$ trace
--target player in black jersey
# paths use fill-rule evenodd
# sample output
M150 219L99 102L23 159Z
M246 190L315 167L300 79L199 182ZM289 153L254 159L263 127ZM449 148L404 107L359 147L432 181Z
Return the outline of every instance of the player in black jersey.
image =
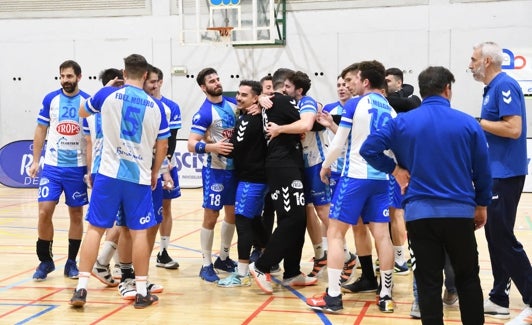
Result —
M308 279L305 274L301 273L300 264L306 229L306 219L303 183L303 165L302 148L299 134L281 134L268 140L268 150L266 160L266 176L278 221L278 226L274 231L261 257L255 263L249 264L250 272L261 289L268 294L273 293L270 272L272 266L284 259L284 265L283 284L295 286L315 284L317 279ZM278 69L273 76L273 81L275 92L272 98L273 105L271 109L263 110L263 116L265 128L271 122L281 125L289 124L299 119L299 113L296 100L281 93L286 75L292 70L284 69Z

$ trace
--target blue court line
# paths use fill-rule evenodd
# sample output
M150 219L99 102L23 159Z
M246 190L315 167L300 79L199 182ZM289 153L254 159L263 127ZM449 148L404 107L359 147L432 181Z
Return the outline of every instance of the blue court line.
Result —
M282 281L272 276L271 279L278 284L289 290L291 292L298 298L301 300L306 304L306 297L302 295L299 291L296 290L291 287L282 285ZM324 312L315 310L313 310L318 317L319 317L323 324L328 325L332 325L332 323L327 317Z
M44 314L49 312L54 309L58 307L60 305L40 304L25 304L5 303L0 303L0 306L17 306L34 307L32 306L41 307L47 307L47 308L23 320L16 323L14 324L18 325L25 324Z

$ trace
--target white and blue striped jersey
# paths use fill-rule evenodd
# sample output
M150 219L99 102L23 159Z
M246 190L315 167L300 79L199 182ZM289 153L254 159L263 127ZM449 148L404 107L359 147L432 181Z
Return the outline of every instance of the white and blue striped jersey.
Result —
M340 101L326 105L322 108L324 112L328 112L331 115L343 115L344 111L344 108ZM331 165L331 172L341 174L345 164L345 145L341 154L337 160ZM330 129L326 129L326 138L327 144L330 144L334 138L335 134Z
M165 108L165 112L166 112L170 130L171 129L181 129L182 126L181 113L179 105L175 102L163 96L162 96L160 100L163 104Z
M140 184L151 185L151 172L153 149L157 140L168 138L170 133L162 104L145 93L143 89L131 85L127 85L118 89L114 87L105 87L100 90L85 103L85 109L92 114L97 113L101 114L103 141L100 166L97 173L113 178Z
M372 92L365 95L348 100L344 106L345 110L340 123L339 127L348 128L351 130L348 139L346 151L346 164L342 173L342 177L347 177L361 179L388 180L388 175L377 170L367 163L363 157L359 153L361 147L368 135L374 132L384 125L387 121L396 116L396 113L382 94Z
M304 138L301 142L303 147L303 151L304 165L305 168L314 166L324 161L325 157L325 130L321 131L307 131ZM317 106L317 102L311 97L307 96L303 96L298 102L298 106L300 114L307 113L312 113L316 116L318 110Z
M88 117L84 120L83 126L83 130L85 135L90 135L91 139L92 147L92 166L89 172L93 174L98 173L98 168L100 164L101 158L101 153L103 142L103 134L101 128L101 114L95 114Z
M86 166L86 143L82 131L83 119L79 117L79 107L90 96L86 93L80 90L76 95L71 97L64 94L61 88L46 95L44 99L37 119L37 123L48 127L48 131L45 158L44 163L51 166L64 167L79 167Z
M193 117L191 129L191 132L204 136L208 133L211 141L215 143L221 141L230 141L237 119L236 110L236 102L234 98L223 97L222 103L213 103L206 99L198 111ZM230 170L234 170L233 159L224 157L215 153L207 153L207 159L204 159L204 166L210 168L217 169Z

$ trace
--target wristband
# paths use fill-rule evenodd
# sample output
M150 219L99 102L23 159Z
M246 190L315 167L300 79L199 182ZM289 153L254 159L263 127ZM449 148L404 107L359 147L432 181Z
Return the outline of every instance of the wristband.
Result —
M195 152L200 154L205 153L206 153L206 143L201 141L198 141L195 146Z
M480 123L482 119L481 117L477 117L474 119L476 119L478 123Z

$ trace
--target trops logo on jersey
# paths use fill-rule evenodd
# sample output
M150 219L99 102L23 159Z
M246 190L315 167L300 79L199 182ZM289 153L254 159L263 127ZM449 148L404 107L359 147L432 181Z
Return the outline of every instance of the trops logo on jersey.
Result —
M72 121L64 121L62 122L61 122L57 125L56 130L59 134L69 136L79 134L81 128L80 127L79 123Z

